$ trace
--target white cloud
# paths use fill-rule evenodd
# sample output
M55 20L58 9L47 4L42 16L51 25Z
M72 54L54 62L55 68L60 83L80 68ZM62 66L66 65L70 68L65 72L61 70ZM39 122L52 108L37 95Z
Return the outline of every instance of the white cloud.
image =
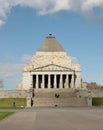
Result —
M15 80L18 80L16 79L21 78L21 76L23 68L23 64L27 63L30 63L31 61L32 56L27 54L24 54L22 57L22 59L23 63L21 64L13 63L8 63L8 61L9 61L13 62L11 61L15 58L12 56L5 56L5 58L1 57L2 60L2 58L5 59L4 63L0 63L0 80L4 80L3 81L5 85L3 85L7 87L7 90L9 85L13 86L13 84L15 84L14 87L16 84Z
M23 56L23 62L26 63L31 63L32 55L26 54L24 55Z
M18 73L22 72L23 68L23 65L24 64L26 63L31 63L31 60L32 56L28 54L24 54L22 57L22 59L23 63L23 64L17 64L15 63L9 63L7 62L11 60L11 61L15 58L13 56L11 57L12 56L8 57L10 56L5 56L5 57L4 60L5 58L5 63L0 63L0 79L4 79L5 80L6 79L15 77Z
M16 64L7 63L3 64L0 64L0 79L4 79L5 81L5 79L14 77L18 74L17 73L22 71L22 64Z
M77 58L75 57L71 57L72 59L72 63L75 64L79 64L79 62Z
M2 26L5 22L2 20L0 20L0 26Z
M20 75L22 71L22 64L18 64L6 63L2 63L4 64L0 64L0 79L4 80L3 81L3 82L5 89L12 89L8 87L13 87L14 88L15 87L17 83L16 79L18 79L18 75Z
M62 10L71 11L78 12L76 13L81 13L86 16L89 17L93 17L100 20L101 19L103 18L103 10L102 12L103 8L103 0L62 0L64 1L60 0L0 0L0 25L3 25L7 17L10 12L11 8L16 6L25 7L29 7L34 9L37 10L38 13L42 15L46 14L55 13ZM99 16L95 16L97 15L95 14L94 9L95 7L99 8L101 10Z

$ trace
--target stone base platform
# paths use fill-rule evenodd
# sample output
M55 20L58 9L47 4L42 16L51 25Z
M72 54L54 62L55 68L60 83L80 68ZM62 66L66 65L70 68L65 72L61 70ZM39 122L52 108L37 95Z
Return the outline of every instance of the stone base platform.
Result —
M42 106L40 107L45 106L87 106L87 103L85 98L81 98L76 96L75 92L71 89L35 89L34 91L33 106L38 106L38 107Z

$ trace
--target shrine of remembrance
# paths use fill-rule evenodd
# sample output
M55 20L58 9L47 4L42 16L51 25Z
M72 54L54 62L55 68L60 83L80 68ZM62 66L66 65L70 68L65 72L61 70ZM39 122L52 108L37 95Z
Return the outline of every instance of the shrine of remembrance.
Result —
M32 58L32 63L30 64L25 64L23 70L23 74L21 83L18 85L18 89L23 90L28 90L32 88L35 89L54 89L65 88L63 89L69 88L76 89L81 88L81 73L80 66L81 65L72 63L72 60L70 56L67 56L66 52L64 49L57 40L52 34L49 34L44 41L38 50L37 49L36 56L35 54Z

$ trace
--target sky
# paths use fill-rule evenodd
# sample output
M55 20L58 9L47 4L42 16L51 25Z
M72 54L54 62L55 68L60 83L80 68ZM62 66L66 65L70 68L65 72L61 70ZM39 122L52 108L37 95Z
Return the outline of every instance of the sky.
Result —
M0 80L2 79L4 82L4 89L15 89L22 77L23 64L31 62L31 56L35 55L36 51L40 46L44 40L46 36L50 33L52 33L67 52L67 55L72 57L73 61L80 63L81 67L83 81L88 82L96 82L101 85L103 85L103 27L103 0L62 0L64 1L58 0L0 0Z

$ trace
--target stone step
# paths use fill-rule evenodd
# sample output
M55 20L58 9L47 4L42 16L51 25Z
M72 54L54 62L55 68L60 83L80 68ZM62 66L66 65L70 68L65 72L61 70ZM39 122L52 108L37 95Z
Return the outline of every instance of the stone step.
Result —
M33 106L57 106L55 105L60 106L87 106L87 104L85 98L80 98L76 96L75 92L71 89L35 89L34 91L35 95L33 99L33 104L34 102Z
M33 99L34 105L32 106L57 106L55 105L60 106L87 106L86 100L83 98L82 99L78 98L37 98L37 97Z
M55 95L59 95L59 97L76 97L76 94L72 91L71 91L68 89L54 89L56 90L52 89L47 90L49 89L45 90L47 89L38 89L34 91L35 95L35 97L55 97ZM68 92L68 90L69 90L69 91Z
M56 95L60 97L76 97L76 95L72 93L45 93L47 94L43 93L42 94L38 93L40 94L35 94L35 97L51 97L52 98L56 96Z

